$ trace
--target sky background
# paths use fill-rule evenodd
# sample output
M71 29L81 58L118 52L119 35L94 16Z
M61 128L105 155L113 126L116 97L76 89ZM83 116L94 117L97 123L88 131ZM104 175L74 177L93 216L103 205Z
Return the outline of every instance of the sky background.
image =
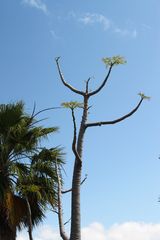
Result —
M103 80L107 72L101 58L117 55L123 55L127 61L126 65L114 67L109 82L103 90L98 95L91 99L89 121L110 120L117 118L129 112L139 101L138 93L142 92L151 97L151 101L144 101L141 107L134 116L114 126L107 126L88 129L85 138L83 176L88 173L88 178L82 187L81 201L82 205L82 240L133 240L156 240L160 239L160 205L158 201L160 194L160 162L159 158L160 152L160 69L159 65L160 47L160 31L159 27L160 17L160 0L137 0L133 1L123 0L87 0L83 1L67 0L0 0L0 55L1 103L7 103L22 100L26 103L26 112L31 112L35 102L37 111L45 108L60 106L61 102L73 100L81 101L81 99L64 87L60 81L55 64L55 57L61 56L61 64L66 80L75 87L83 89L88 78L92 77L90 88L95 89ZM74 157L71 151L72 130L71 113L67 110L55 110L41 114L40 118L49 117L43 124L47 126L59 126L59 133L51 137L44 144L49 147L59 145L63 146L66 153L66 165L65 188L70 187L72 170ZM35 232L36 240L58 240L57 229L57 217L48 212L46 220ZM64 206L65 220L70 219L70 194L64 197ZM23 240L27 240L26 231L17 238ZM76 115L78 124L81 112L77 110Z

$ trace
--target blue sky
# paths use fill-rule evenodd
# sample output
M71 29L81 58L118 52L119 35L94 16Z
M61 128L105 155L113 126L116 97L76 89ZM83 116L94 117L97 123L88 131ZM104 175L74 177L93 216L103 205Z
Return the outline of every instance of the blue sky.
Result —
M153 234L158 234L156 240L160 237L160 205L158 201L160 194L160 160L158 159L160 152L160 100L159 87L160 70L159 65L160 45L160 32L159 28L160 14L160 0L149 0L145 1L109 0L64 1L44 0L1 0L0 5L0 67L1 89L1 103L6 103L23 99L26 104L26 111L31 112L35 101L38 110L48 107L58 106L65 101L76 100L81 101L81 99L64 87L60 81L54 60L56 56L61 56L61 63L66 80L77 88L83 89L85 80L92 76L91 88L93 89L101 83L107 72L102 60L104 56L123 55L128 63L114 68L110 79L104 90L91 100L91 106L89 120L109 120L117 118L130 111L139 101L138 93L143 92L151 97L151 101L145 101L137 113L131 118L117 125L98 128L88 130L85 139L83 176L88 173L88 179L82 187L82 224L84 235L83 239L88 240L94 231L99 235L94 239L121 240L117 237L108 235L113 231L121 231L122 238L125 231L131 229L138 234L140 240L145 239L146 229L150 229L150 240ZM48 139L47 146L63 145L66 153L66 168L67 176L65 176L66 187L70 186L73 162L74 158L71 151L72 126L70 113L66 109L43 113L42 117L47 116L46 125L55 125L60 127L59 133ZM70 218L70 209L69 196L65 196L64 201L64 210L66 219ZM57 227L56 216L48 213L45 225ZM143 237L137 230L140 225L144 231ZM81 113L77 111L77 122ZM131 240L132 230L130 230L131 236L125 235ZM116 223L117 228L113 229Z

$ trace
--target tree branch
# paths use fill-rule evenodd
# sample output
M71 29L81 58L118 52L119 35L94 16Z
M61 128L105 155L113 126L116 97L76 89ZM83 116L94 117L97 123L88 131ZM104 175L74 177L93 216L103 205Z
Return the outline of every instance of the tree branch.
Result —
M89 88L89 82L91 79L91 78L90 76L86 82L86 94L88 94Z
M138 109L140 106L144 98L141 97L141 99L138 104L132 111L125 115L115 120L109 121L96 122L92 123L88 123L84 126L87 128L88 127L92 127L104 125L108 125L115 124L122 121L127 118L134 114Z
M64 194L72 191L72 188L71 188L67 190L62 190L61 193ZM84 179L81 181L81 186L86 180L88 175L86 174Z
M62 207L61 192L61 180L59 174L59 169L56 161L56 172L58 184L58 214L59 226L60 234L63 240L69 240L69 239L65 232L63 220L63 214Z
M72 91L76 93L84 96L84 92L77 89L73 87L65 81L63 74L60 67L59 62L60 57L58 57L55 59L57 66L58 70L62 83L68 88Z
M89 175L85 174L85 178L81 181L81 185L85 182L88 176Z
M69 220L64 223L64 225L68 224L71 220L71 217Z
M30 117L33 119L34 118L41 113L49 110L60 109L62 109L62 107L49 107L51 108L47 108L39 111Z
M63 107L52 107L41 110L36 113L35 112L36 106L34 103L34 105L31 117L30 118L28 123L28 127L29 125L30 127L40 122L41 121L48 119L46 118L40 120L34 121L33 120L34 118L41 113L49 110L60 109Z
M46 209L50 211L51 211L57 214L58 216L58 211L48 208Z
M72 188L66 190L62 190L61 192L62 194L69 193L67 192L72 192Z
M113 63L109 68L109 70L107 75L104 80L100 86L100 88L99 86L96 90L89 93L88 94L89 97L94 95L101 91L101 90L105 85L110 75L113 65Z
M77 135L76 131L77 133L76 122L74 113L74 109L73 108L71 109L72 113L72 117L74 129L74 133L72 145L72 150L75 156L77 161L79 162L77 163L80 163L81 166L82 162L82 161L78 153L76 148L76 144L77 136L75 135Z

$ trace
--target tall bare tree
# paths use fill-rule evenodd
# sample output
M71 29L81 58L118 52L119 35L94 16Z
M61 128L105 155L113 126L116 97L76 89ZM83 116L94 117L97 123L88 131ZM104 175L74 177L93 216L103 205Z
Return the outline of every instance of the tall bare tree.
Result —
M81 240L81 222L80 199L80 187L83 181L81 181L82 165L83 161L82 157L84 138L85 133L88 128L100 126L105 125L112 125L120 122L130 117L138 110L144 99L149 99L143 93L139 93L140 99L137 105L130 112L123 116L116 119L107 121L88 122L89 99L99 93L103 89L107 82L114 66L127 62L120 56L115 56L111 58L104 58L103 61L108 69L106 76L98 88L93 91L89 91L90 77L86 82L84 91L77 89L65 81L60 65L59 61L60 57L56 58L56 63L61 80L63 84L73 92L77 94L82 96L83 100L83 104L76 102L67 102L62 104L63 107L71 109L74 131L72 145L72 150L75 157L73 173L72 182L72 188L66 192L71 191L71 226L70 237L67 236L64 229L64 225L62 216L63 212L62 213L61 195L62 191L61 190L61 183L59 179L59 207L58 211L59 219L60 234L63 240ZM77 127L75 117L74 110L79 107L83 109L81 120L80 127L77 135ZM57 173L59 176L59 172L57 169Z

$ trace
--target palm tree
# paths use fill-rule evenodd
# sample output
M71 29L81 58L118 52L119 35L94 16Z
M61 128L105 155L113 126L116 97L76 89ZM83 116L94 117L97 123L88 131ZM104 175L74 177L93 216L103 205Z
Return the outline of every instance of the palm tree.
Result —
M22 198L26 200L28 213L25 218L23 224L28 227L28 231L30 240L33 240L32 234L32 230L33 226L43 219L44 215L44 212L49 204L55 210L57 206L57 187L58 189L57 180L56 167L57 163L60 167L63 162L63 156L62 149L57 147L49 149L43 148L39 153L32 156L30 166L29 164L28 171L24 174L19 176L16 187L18 193ZM39 216L37 218L37 211Z
M58 155L59 162L61 162L61 150L57 148L49 150L39 148L40 140L45 137L50 133L55 132L58 128L44 128L41 126L34 126L38 122L35 118L36 115L33 110L32 116L30 116L24 112L24 106L23 102L18 102L14 104L1 104L0 107L0 227L0 239L7 240L15 240L16 236L16 230L24 225L29 226L28 215L29 217L29 205L31 212L31 224L36 224L43 219L45 207L47 203L51 203L54 207L56 204L56 178L54 174L54 166L53 162Z

